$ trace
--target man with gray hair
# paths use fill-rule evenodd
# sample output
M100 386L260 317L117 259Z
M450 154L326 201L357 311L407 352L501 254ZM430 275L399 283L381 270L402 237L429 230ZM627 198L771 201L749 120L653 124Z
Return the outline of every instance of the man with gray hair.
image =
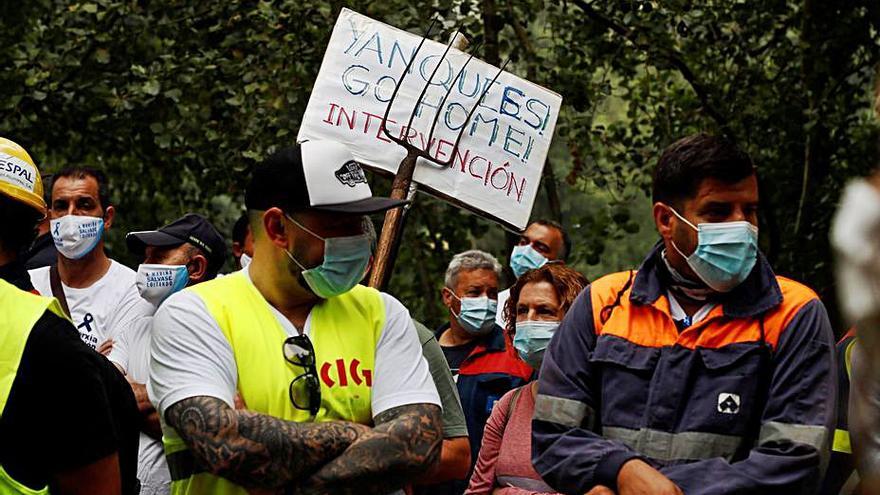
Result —
M444 287L441 291L443 302L449 312L449 321L436 332L437 338L455 378L465 415L472 453L471 457L475 462L481 443L485 424L495 402L508 391L526 383L532 374L532 369L517 357L515 352L507 344L502 328L495 324L499 279L502 267L492 255L479 250L470 250L455 255L446 270Z

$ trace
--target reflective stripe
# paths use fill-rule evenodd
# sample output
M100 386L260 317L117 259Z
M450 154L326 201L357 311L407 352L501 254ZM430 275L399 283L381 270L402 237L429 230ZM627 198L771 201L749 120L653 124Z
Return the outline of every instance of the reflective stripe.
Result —
M828 433L825 427L820 425L813 425L791 424L772 421L763 424L760 431L758 443L760 445L770 442L787 441L809 445L821 451L827 447Z
M744 438L738 436L690 431L674 433L644 428L638 430L619 427L603 427L602 433L605 438L621 441L629 447L651 458L662 461L687 460L699 460L720 457L731 460L742 443Z
M830 460L830 451L828 443L829 437L829 432L824 426L814 425L791 424L771 421L763 424L760 431L758 443L760 445L771 442L791 442L805 444L810 446L816 449L820 458L820 472L824 474Z
M184 450L175 452L166 456L170 473L171 481L177 481L184 480L199 473L208 472L205 468L197 464L192 454L189 450Z
M835 429L832 450L836 452L844 453L848 454L852 454L849 431L840 429Z
M581 402L570 399L538 394L536 398L533 419L554 423L574 428L584 426L590 429L592 428L594 413L592 408Z

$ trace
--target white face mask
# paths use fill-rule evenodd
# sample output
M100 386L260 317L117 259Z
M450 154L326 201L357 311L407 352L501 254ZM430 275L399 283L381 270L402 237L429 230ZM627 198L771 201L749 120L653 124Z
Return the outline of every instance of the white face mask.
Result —
M253 259L245 253L242 253L239 260L241 268L247 268Z
M140 264L136 276L136 286L142 298L158 307L168 296L186 287L189 279L189 273L186 265Z
M67 215L50 221L50 232L57 250L66 258L75 260L83 257L92 251L99 243L102 237L104 229L104 219L99 217L72 215Z

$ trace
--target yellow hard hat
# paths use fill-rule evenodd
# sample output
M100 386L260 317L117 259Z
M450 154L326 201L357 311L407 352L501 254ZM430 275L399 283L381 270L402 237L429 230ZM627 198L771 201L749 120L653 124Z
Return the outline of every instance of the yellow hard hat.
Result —
M0 193L20 202L24 203L38 210L41 215L45 215L47 206L43 197L43 186L40 173L31 157L23 147L8 139L0 137Z

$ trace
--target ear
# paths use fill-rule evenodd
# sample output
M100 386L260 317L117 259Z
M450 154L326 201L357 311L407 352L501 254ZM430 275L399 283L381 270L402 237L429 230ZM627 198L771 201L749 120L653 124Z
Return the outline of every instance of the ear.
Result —
M446 287L441 288L441 295L443 302L444 306L451 310L454 301L454 297L452 295L452 291Z
M208 270L208 260L203 254L197 254L191 258L187 266L189 273L190 284L197 283L205 280Z
M271 243L280 248L284 249L288 249L289 242L286 233L287 227L283 211L280 208L274 207L265 211L262 219L265 232L267 237Z
M672 238L672 221L675 216L672 212L669 206L661 202L658 202L653 205L653 215L658 233L660 234L662 238L667 240Z
M243 249L241 245L238 241L234 241L232 244L232 251L235 258L240 258L243 252Z
M104 214L104 225L105 231L112 227L112 225L115 215L115 209L112 205L107 207L106 208Z

